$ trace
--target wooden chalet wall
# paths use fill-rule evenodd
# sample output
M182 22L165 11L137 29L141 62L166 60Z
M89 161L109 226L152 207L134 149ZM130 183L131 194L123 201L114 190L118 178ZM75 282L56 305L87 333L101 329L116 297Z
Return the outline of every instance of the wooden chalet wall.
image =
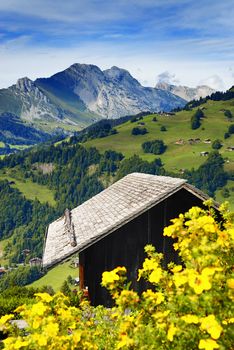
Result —
M137 282L137 277L138 269L141 268L145 257L144 249L145 245L150 243L155 246L157 251L164 253L164 262L165 266L170 261L178 261L178 257L173 249L173 243L171 239L163 237L163 228L170 224L170 219L174 218L186 211L195 205L202 206L202 201L191 193L184 189L181 190L160 203L102 239L92 245L80 253L80 260L81 270L84 277L84 286L88 286L91 303L94 305L102 304L106 306L111 306L112 302L109 294L106 289L100 286L102 273L113 269L118 266L126 266L128 273L128 278L132 283L133 289L141 292L147 287L143 281Z

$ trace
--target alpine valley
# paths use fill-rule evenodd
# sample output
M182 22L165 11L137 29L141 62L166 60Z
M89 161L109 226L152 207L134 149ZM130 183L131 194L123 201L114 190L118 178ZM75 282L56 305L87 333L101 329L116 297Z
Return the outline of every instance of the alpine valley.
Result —
M137 172L182 177L220 202L226 198L234 204L234 92L233 87L224 93L214 92L210 96L193 100L187 103L184 99L162 89L142 87L128 72L115 67L103 72L97 66L81 65L75 64L68 69L49 78L39 79L34 82L26 78L21 79L12 87L1 90L1 114L0 123L3 148L8 148L9 155L3 156L0 163L0 265L6 267L17 267L11 272L6 268L7 273L0 279L0 292L11 286L31 284L35 287L52 284L55 289L56 283L49 273L41 278L42 273L39 267L30 268L29 262L33 257L42 258L45 227L64 213L65 208L73 208L82 203L127 174ZM68 274L75 277L69 263L64 263L62 272L56 268L52 275L59 279L57 290ZM0 299L0 305L4 313L13 311L13 306ZM52 133L56 136L62 129L63 133L60 140L50 139ZM28 148L16 152L12 151L13 144L15 148ZM15 301L14 308L20 303Z

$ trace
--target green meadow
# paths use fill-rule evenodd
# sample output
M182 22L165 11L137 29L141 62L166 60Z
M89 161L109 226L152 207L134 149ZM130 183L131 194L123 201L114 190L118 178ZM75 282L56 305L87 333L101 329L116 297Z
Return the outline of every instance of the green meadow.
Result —
M48 202L53 207L56 203L54 196L52 189L51 191L48 187L33 182L29 179L23 179L18 176L17 172L13 173L12 171L8 170L3 173L4 172L0 172L0 180L7 180L11 182L11 186L18 189L27 199L32 200L38 199L41 203L45 203Z
M60 290L61 287L64 281L66 280L69 275L73 278L74 278L78 277L79 273L78 268L72 267L71 264L71 260L61 263L48 271L45 275L28 286L38 288L45 286L51 286L54 290L55 292Z
M84 144L88 147L94 146L101 152L110 149L123 153L126 158L130 157L134 154L138 155L143 159L150 161L160 157L164 165L165 169L169 171L178 172L182 169L187 169L198 168L204 162L206 158L200 155L200 152L207 151L212 151L211 144L204 143L204 139L210 139L212 143L216 139L220 139L224 146L219 150L222 155L228 162L228 168L234 168L234 152L227 151L227 147L234 146L234 134L224 140L224 134L232 122L234 125L234 118L230 122L224 115L223 110L228 109L234 114L234 100L228 101L209 101L202 105L205 116L202 120L202 124L200 129L192 130L190 120L196 109L189 111L181 111L172 116L160 115L156 115L157 121L152 121L154 115L148 115L141 120L145 125L138 125L138 121L133 123L129 121L116 127L118 133L104 138L93 139ZM161 138L167 146L166 152L159 156L144 153L141 146L143 142L152 140ZM142 128L144 127L148 130L148 134L135 136L131 134L132 129L137 126ZM199 138L201 142L190 144L188 140ZM175 144L179 140L183 140L184 144ZM161 126L165 126L167 131L161 131Z
M221 203L225 201L227 201L229 202L229 206L232 211L234 211L234 181L229 180L224 188L216 191L216 198L217 202ZM225 189L228 189L229 193L229 196L227 197L224 196Z

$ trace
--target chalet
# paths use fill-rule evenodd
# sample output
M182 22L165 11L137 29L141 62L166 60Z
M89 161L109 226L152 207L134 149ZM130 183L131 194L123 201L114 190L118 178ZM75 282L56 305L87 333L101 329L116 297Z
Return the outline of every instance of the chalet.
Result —
M203 142L206 144L211 144L211 139L205 139Z
M184 145L185 143L186 142L182 139L180 139L176 141L175 144L178 145Z
M202 206L203 201L208 198L204 193L187 183L184 179L137 173L133 173L126 176L92 198L70 211L66 210L66 214L50 224L47 231L45 242L43 258L43 267L48 268L62 261L75 253L79 253L79 275L80 289L88 288L91 301L93 305L103 304L107 306L112 304L108 292L100 286L102 271L111 270L117 266L126 266L128 273L128 277L132 282L132 287L139 292L146 288L143 282L137 282L137 271L141 267L145 257L144 248L146 244L153 244L159 252L164 252L164 265L171 261L178 261L178 257L173 249L172 240L163 236L163 228L169 224L171 219L186 211L194 205Z
M42 262L42 259L37 257L30 259L29 262L30 267L35 266L41 266Z
M200 156L208 156L209 154L209 152L207 151L202 151L201 153L200 151Z
M189 144L201 143L199 142L201 141L200 138L197 138L193 139L195 138L191 138L189 139L188 140Z
M0 277L4 275L6 273L6 269L4 267L0 267Z

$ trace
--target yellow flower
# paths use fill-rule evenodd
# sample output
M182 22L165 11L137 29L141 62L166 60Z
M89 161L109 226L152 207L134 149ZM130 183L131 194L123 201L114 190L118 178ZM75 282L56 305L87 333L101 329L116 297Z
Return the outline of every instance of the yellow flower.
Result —
M157 305L161 304L165 299L165 298L162 292L154 292L150 289L146 289L148 290L145 292L143 292L143 296L145 300L149 301L154 304Z
M173 277L174 285L175 283L176 288L180 287L180 286L185 284L186 282L187 284L188 279L184 272L180 272L182 273L175 273Z
M32 325L33 329L38 329L40 326L42 322L42 319L39 317L34 317Z
M201 339L199 343L199 349L203 349L208 350L218 349L219 347L219 346L216 341L215 341L212 339Z
M43 316L45 312L47 309L47 307L41 302L37 302L39 303L34 304L31 309L31 312L32 316L36 315Z
M143 269L146 271L148 271L156 269L158 266L158 265L157 261L156 261L152 259L146 258L143 263Z
M27 346L29 343L28 341L24 340L23 341L21 337L16 338L10 337L6 338L8 339L3 340L3 342L5 346L6 349L13 350L17 350Z
M170 312L170 310L165 310L167 311L161 312L162 311L157 312L152 315L154 319L155 318L157 320L159 320L159 322L168 316Z
M202 227L205 232L210 233L214 233L216 232L215 221L213 217L209 216L206 215L206 216L199 217L197 220L197 224L201 227Z
M36 334L32 334L32 339L37 342L39 346L46 346L47 344L47 338L44 334L40 334L34 333Z
M218 233L218 237L217 242L219 245L228 247L229 245L229 239L228 232L226 231L219 231Z
M188 282L190 287L193 288L196 294L200 294L205 290L210 290L212 286L209 279L209 274L208 276L207 271L205 271L200 274L193 270L190 270L188 276Z
M3 325L4 325L8 322L7 321L11 320L14 316L13 314L8 314L10 315L5 315L0 318L0 326Z
M58 324L56 323L51 323L47 324L44 328L44 331L46 335L50 337L54 337L58 334L59 328Z
M68 309L59 309L58 312L58 314L60 314L63 320L70 320L72 317L71 311Z
M81 333L82 335L81 331L75 331L72 333L72 337L75 344L79 343L81 339Z
M152 273L149 276L149 282L152 283L158 283L160 280L162 276L162 270L161 268L157 268L155 269L154 269Z
M174 324L172 323L169 328L167 334L167 339L172 342L175 334L177 333L178 328L174 326Z
M181 319L185 322L189 324L195 324L199 323L199 319L196 315L188 314L181 317Z
M164 293L158 292L154 294L156 294L156 304L158 305L162 303L165 299L165 298L163 294Z
M131 347L134 343L133 339L129 338L128 336L124 334L124 335L121 336L121 339L117 345L117 349L120 349L126 347Z
M228 232L232 240L234 240L234 228L230 228L229 230L228 228Z
M117 301L117 304L126 308L126 303L128 307L129 306L135 306L133 305L139 302L139 297L137 293L133 291L129 290L123 290L120 295Z
M234 289L234 278L229 279L227 280L227 284L230 289Z
M113 271L109 271L111 272L106 271L104 273L103 271L102 278L102 285L107 285L111 283L115 283L114 282L119 280L121 278Z
M194 218L198 218L200 214L202 211L202 209L198 207L195 206L191 208L188 212L188 217Z
M223 329L217 321L214 315L210 315L201 319L201 327L200 325L201 330L204 330L208 332L206 333L209 333L213 339L218 339L220 336Z
M175 231L174 225L171 225L164 228L164 230L163 235L166 236L171 237Z
M171 271L174 273L180 272L182 269L182 265L177 265L173 267Z
M48 303L53 300L53 297L51 296L47 293L36 293L35 295L37 296L43 301Z
M124 267L118 267L111 271L107 271L103 272L102 277L102 286L107 287L109 285L113 284L118 281L120 280L120 276L124 276L126 273L126 268Z

